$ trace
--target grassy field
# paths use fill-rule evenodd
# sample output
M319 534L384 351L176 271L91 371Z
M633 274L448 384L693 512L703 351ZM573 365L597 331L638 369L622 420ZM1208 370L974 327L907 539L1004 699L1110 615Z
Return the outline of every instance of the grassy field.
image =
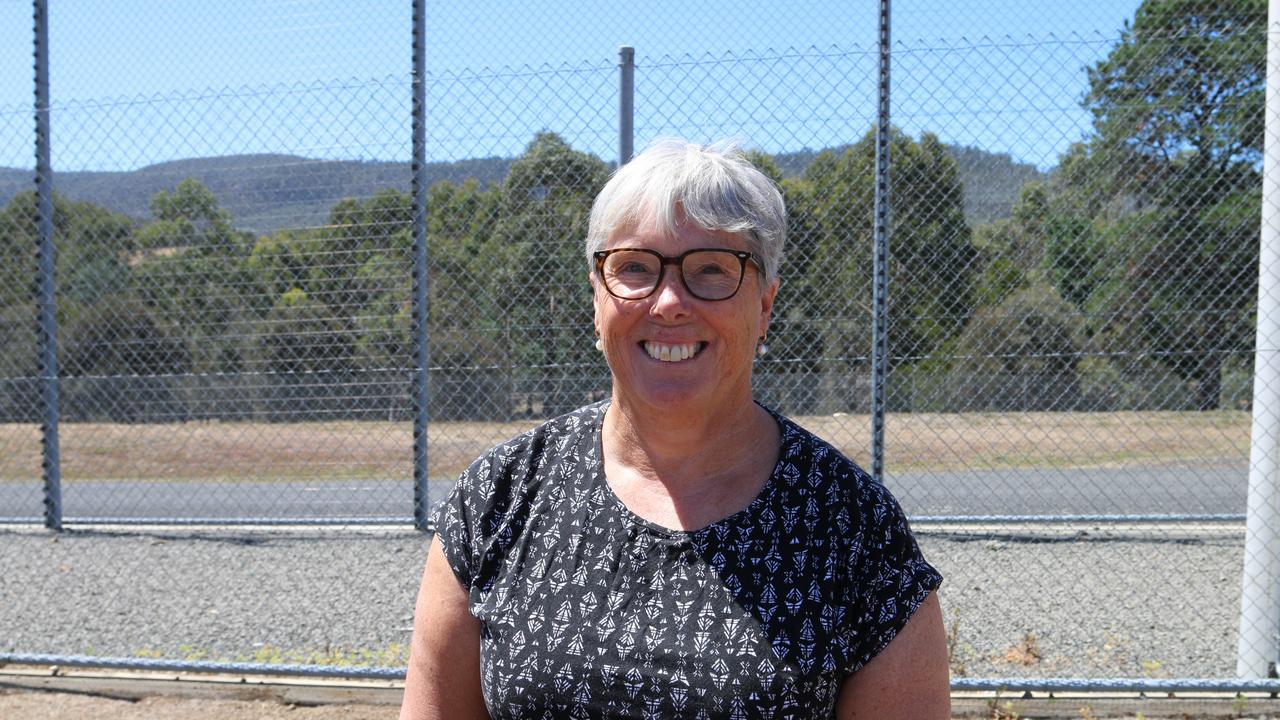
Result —
M198 480L403 480L411 477L412 429L409 423L343 421L287 424L210 422L140 425L68 423L60 428L63 479ZM1202 412L896 414L888 416L886 428L886 464L892 472L989 468L1134 466L1247 459L1250 418L1244 411ZM536 424L531 421L514 423L449 422L429 426L429 465L431 478L452 478L482 451ZM32 425L0 424L0 481L29 481L40 477L41 449L39 427ZM871 423L866 415L837 415L794 418L862 464L867 463Z

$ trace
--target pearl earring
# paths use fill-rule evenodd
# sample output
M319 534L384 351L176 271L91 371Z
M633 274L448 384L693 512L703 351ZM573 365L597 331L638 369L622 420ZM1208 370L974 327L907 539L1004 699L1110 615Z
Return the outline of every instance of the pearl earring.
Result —
M768 349L767 345L765 341L765 336L761 336L761 337L756 350L756 354L760 357L764 357L767 353Z
M598 351L603 352L604 348L602 338L597 337L594 343L595 349Z

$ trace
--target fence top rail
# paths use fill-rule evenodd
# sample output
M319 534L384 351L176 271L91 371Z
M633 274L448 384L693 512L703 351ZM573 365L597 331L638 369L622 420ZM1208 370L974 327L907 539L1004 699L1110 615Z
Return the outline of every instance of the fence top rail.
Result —
M42 654L0 653L0 664L185 672L232 673L255 675L275 675L356 679L379 679L402 680L406 671L405 667L344 666L200 661ZM1189 692L1280 693L1280 679L1130 678L1091 678L1049 677L1039 678L1008 677L1004 678L952 678L951 686L952 691L1053 692Z

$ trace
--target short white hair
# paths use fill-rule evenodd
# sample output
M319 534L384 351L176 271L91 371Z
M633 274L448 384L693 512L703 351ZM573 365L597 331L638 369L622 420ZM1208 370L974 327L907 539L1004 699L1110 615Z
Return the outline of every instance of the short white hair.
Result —
M733 141L723 141L703 146L668 137L655 142L614 173L595 200L591 212L585 250L588 262L594 268L593 253L602 249L610 238L652 219L663 232L674 234L677 222L684 219L704 229L727 232L741 237L763 266L766 283L777 279L786 235L786 211L780 190L772 180L750 163Z

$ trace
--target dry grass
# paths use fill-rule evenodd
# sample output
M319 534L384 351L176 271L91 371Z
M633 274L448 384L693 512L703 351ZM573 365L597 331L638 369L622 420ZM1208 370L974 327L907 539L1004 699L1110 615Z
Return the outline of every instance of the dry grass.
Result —
M343 421L287 424L210 422L140 425L68 423L60 428L63 479L216 480L338 479L401 480L412 476L412 429L409 423ZM893 414L886 419L886 464L893 471L1036 467L1083 467L1167 464L1247 458L1250 416L1238 411L1211 412L1023 413L995 414ZM429 435L429 465L431 478L455 477L480 452L536 424L532 421L515 423L456 422L431 424ZM40 476L41 445L38 426L0 423L0 480L31 480ZM868 416L839 415L795 418L802 425L825 438L859 462L867 463L870 429Z
M1006 468L1112 467L1239 459L1248 457L1250 416L1240 411L1209 412L1019 413L915 414L890 414L886 421L886 466L895 471ZM870 443L870 419L866 416L825 416L796 419L804 426L836 445L856 461L866 462Z
M1038 664L1042 660L1043 654L1040 649L1035 634L1027 632L1023 635L1018 642L1003 653L1003 658L1005 662L1026 667Z

